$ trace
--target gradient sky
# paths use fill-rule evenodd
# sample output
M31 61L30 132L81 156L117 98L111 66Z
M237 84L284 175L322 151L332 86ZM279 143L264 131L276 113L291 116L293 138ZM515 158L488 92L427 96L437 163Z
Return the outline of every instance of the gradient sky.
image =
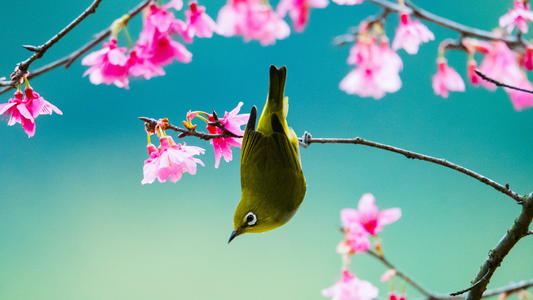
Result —
M342 208L355 206L362 193L373 192L381 208L402 207L403 218L383 230L384 251L397 266L434 292L449 292L467 287L487 254L510 225L520 209L512 200L472 179L448 169L374 149L348 145L314 145L302 151L302 161L308 184L307 196L298 213L287 226L265 234L240 236L230 245L225 244L232 228L232 215L240 195L238 161L214 169L211 145L194 139L187 142L207 148L206 165L196 176L185 175L181 182L141 186L142 162L146 157L145 134L137 116L168 117L178 123L189 109L224 112L243 100L245 112L253 105L263 105L267 90L269 64L288 66L286 93L290 98L289 124L301 135L306 129L316 137L362 137L450 160L507 184L520 193L532 192L533 109L515 113L505 92L468 87L466 93L454 93L446 100L433 95L430 79L434 72L437 41L424 46L416 57L400 53L405 64L402 90L377 101L347 95L338 89L338 83L350 69L345 63L349 48L332 46L331 39L377 10L371 3L350 8L331 5L327 9L314 10L307 30L267 48L235 37L198 40L188 48L194 53L193 63L185 65L177 63L167 67L167 76L145 81L132 81L130 90L91 85L82 75L84 68L77 62L67 71L60 69L31 81L36 90L63 110L64 116L40 117L36 137L28 139L20 127L0 126L0 298L13 300L210 299L323 299L319 292L339 278L340 260L334 249L341 238L339 212ZM29 55L20 45L44 42L88 5L89 1L27 1L12 1L0 13L2 49L0 68L3 77L11 72L15 63ZM508 0L477 2L420 0L416 3L434 12L474 26L491 29L510 4ZM70 52L135 4L136 0L104 0L96 13L47 53L36 66ZM492 287L533 276L533 239L526 239L517 244L493 278ZM380 296L386 295L386 287L378 282L385 267L363 254L355 257L350 269L360 277L381 287ZM450 63L464 73L465 54L456 52L449 55ZM431 25L439 41L456 34ZM212 15L218 10L222 1L203 1ZM139 19L132 22L132 34L138 31ZM388 26L392 30L396 21L394 16ZM410 288L407 296L419 295ZM7 101L7 93L0 100Z

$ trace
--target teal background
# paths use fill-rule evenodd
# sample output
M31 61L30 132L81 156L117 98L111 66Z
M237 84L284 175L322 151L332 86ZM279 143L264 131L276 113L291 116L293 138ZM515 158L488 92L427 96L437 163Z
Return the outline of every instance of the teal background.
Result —
M31 81L36 90L64 111L64 116L39 117L36 137L28 139L20 127L0 126L0 300L95 299L323 299L319 291L338 280L341 260L334 250L341 238L338 213L344 207L354 207L362 193L372 192L381 208L402 207L403 217L382 232L386 255L402 270L414 277L427 289L437 292L450 292L467 287L488 253L507 229L520 209L512 200L473 179L444 168L375 149L345 145L313 145L301 153L308 184L307 198L291 223L270 233L241 236L228 246L226 242L232 227L232 214L240 196L238 161L214 169L211 145L193 139L188 142L208 148L205 163L196 176L187 175L179 182L141 186L142 162L146 157L145 134L137 116L168 117L178 124L189 109L225 111L244 101L244 110L264 102L269 64L287 65L289 72L286 93L290 98L289 121L299 135L306 129L316 137L361 137L444 158L471 168L524 193L532 191L533 109L515 113L505 92L468 87L467 93L454 93L446 100L433 95L430 79L435 69L436 41L423 46L416 57L400 53L405 64L402 90L377 101L347 95L338 89L338 83L350 69L345 63L349 47L335 48L330 40L378 9L370 4L348 7L331 4L327 9L313 11L308 29L268 48L236 38L202 39L187 47L194 53L193 62L187 65L176 63L165 69L169 75L147 81L132 81L130 90L89 84L78 61L70 70L57 70ZM0 11L1 37L0 69L4 77L28 54L20 44L41 44L88 5L89 1L28 1L12 1ZM434 12L474 26L490 29L512 1L465 2L420 0L416 3ZM35 66L69 53L135 4L137 0L105 0L96 13L47 53ZM490 283L493 287L533 276L533 239L528 238L514 248ZM378 281L385 268L370 257L358 254L351 265L352 272L380 287L380 296L386 296L386 287ZM465 54L449 53L449 61L464 73ZM429 25L439 40L457 34ZM218 1L203 1L213 17L222 3ZM140 26L137 18L131 25L134 35ZM397 22L394 16L388 26L392 29ZM9 93L0 96L2 102L8 101ZM408 288L408 297L419 296Z

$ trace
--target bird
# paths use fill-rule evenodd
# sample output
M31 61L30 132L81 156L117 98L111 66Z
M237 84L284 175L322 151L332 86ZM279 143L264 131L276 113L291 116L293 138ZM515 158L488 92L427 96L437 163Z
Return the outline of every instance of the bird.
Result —
M285 65L279 69L274 66L270 66L269 90L265 105L260 116L257 128L256 127L257 108L253 105L244 133L240 157L241 199L234 213L234 229L231 234L228 243L238 236L245 233L260 233L272 230L285 224L293 217L303 200L306 192L306 181L302 170L298 139L293 129L288 126L286 119L288 111L288 97L284 97L284 90L287 73Z

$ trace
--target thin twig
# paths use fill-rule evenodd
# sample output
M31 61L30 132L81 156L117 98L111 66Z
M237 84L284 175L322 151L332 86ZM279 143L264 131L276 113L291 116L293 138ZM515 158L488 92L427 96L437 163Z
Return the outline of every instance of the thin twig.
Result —
M521 204L523 200L521 196L512 190L506 185L502 185L487 177L459 165L453 163L441 158L437 158L422 154L387 145L363 139L359 137L350 139L348 138L313 138L306 134L301 140L302 143L309 145L314 143L327 144L348 144L363 145L401 154L410 159L416 159L426 161L446 167L455 170L473 178L491 187L515 200L517 203Z
M391 269L393 269L396 271L396 275L405 280L406 282L425 296L430 299L449 299L449 297L445 296L440 296L432 293L423 288L423 287L410 277L396 268L393 264L384 257L371 250L367 252L367 253L373 257L380 261L386 266Z
M101 31L95 35L93 39L81 47L77 50L64 57L43 66L30 72L28 79L34 78L54 69L63 65L67 68L80 57L104 40L109 36L111 32L110 28L108 28L102 31ZM133 8L127 13L131 17L133 17L141 12L152 0L143 0ZM7 86L0 90L0 95L12 89L16 86L17 82L16 83L15 80L0 82L0 86Z
M480 299L497 267L499 267L505 257L521 238L527 235L531 223L533 218L533 193L524 198L521 212L509 230L504 235L495 248L490 251L488 257L481 267L474 281L482 281L478 285L471 289L467 297L467 300L475 300Z
M529 90L506 84L491 78L478 70L475 70L475 73L483 79L498 86L515 90L533 94L533 90Z
M519 282L513 283L507 286L502 287L489 290L485 291L483 294L482 298L484 298L499 295L504 293L508 295L509 295L516 292L533 287L533 277L532 279L524 280Z
M28 70L32 63L36 60L40 58L45 54L48 49L54 45L74 28L83 21L86 17L95 12L97 8L100 4L102 0L94 0L92 4L88 7L76 18L59 32L42 45L38 46L25 45L24 48L34 52L30 57L23 61L17 64L16 68L11 75L11 82L0 82L0 85L6 86L7 85L12 86L18 84L20 80Z
M488 31L465 25L437 15L414 5L410 1L406 1L406 7L403 7L394 2L383 0L367 0L370 2L387 9L392 12L398 13L402 11L442 27L450 29L459 33L464 37L474 37L489 40L500 40L506 42L511 47L519 46L523 44L520 38L512 36L501 36ZM355 37L353 33L349 33L347 34L341 35L334 38L334 41L339 41L334 45L343 45L350 41L354 41Z
M193 129L189 129L183 128L170 124L166 125L166 129L172 130L180 133L179 138L188 137L186 136L191 136L199 138L203 140L209 140L217 138L226 138L230 137L237 138L241 138L243 137L232 133L224 128L223 133L219 134L211 134L207 133L199 132ZM155 119L144 117L138 117L141 121L145 122L145 126L153 132L154 132L158 121Z
M491 270L487 270L487 271L483 277L479 279L479 280L469 287L460 291L450 293L450 296L457 296L465 293L471 290L481 284L486 278L489 275L490 271Z

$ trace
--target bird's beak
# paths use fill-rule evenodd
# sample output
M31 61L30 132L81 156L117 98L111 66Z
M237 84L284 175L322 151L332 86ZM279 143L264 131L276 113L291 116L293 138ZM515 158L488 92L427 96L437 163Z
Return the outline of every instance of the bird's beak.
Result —
M231 234L228 241L228 244L236 237L241 233L237 230L234 230Z

